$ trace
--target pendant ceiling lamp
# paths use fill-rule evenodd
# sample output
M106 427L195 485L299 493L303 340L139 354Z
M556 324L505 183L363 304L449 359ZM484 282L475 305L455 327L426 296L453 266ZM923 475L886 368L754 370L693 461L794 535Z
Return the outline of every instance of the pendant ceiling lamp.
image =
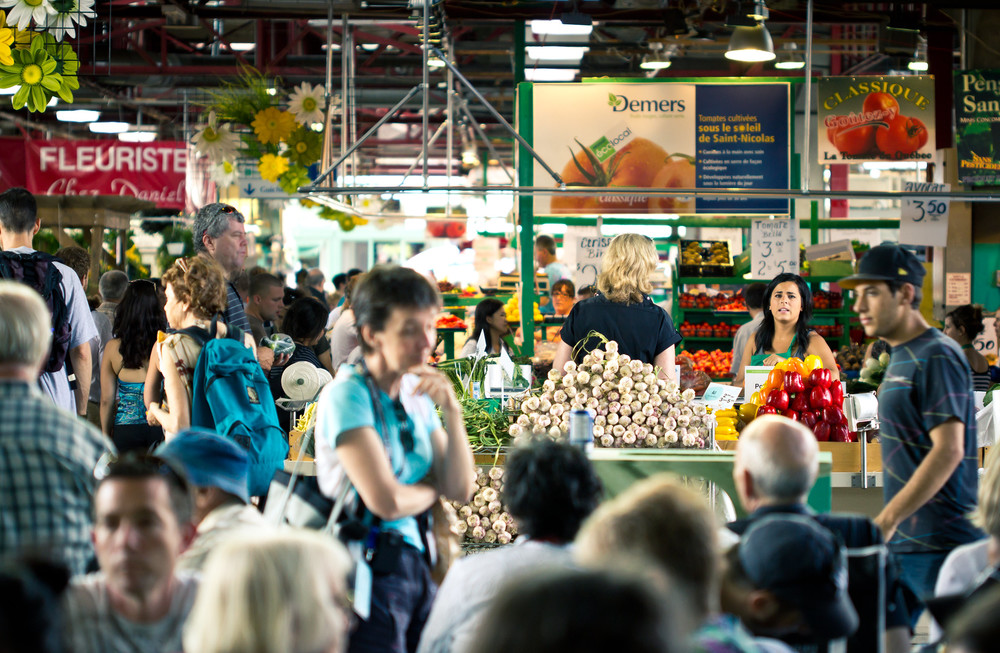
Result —
M767 29L762 23L752 27L746 26L736 26L731 37L725 57L731 60L743 62L763 62L775 59L773 41Z

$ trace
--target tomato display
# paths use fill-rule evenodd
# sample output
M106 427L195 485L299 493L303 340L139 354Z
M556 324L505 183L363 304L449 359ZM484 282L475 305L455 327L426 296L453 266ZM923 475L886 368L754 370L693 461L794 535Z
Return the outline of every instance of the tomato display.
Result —
M691 363L692 367L696 370L704 372L713 378L723 378L729 376L732 363L732 351L715 350L711 352L704 350L698 350L691 352L685 351L678 353L677 358L687 358Z
M436 328L441 329L468 329L467 324L460 318L451 314L448 314L439 316L436 323Z

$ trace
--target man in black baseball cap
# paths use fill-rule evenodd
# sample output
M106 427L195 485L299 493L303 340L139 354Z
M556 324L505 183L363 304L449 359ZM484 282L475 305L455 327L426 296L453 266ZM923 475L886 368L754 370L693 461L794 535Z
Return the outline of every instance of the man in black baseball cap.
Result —
M754 522L728 554L723 586L723 610L737 615L755 635L778 638L793 643L819 644L851 635L859 625L858 616L848 595L846 557L843 546L834 534L811 519L798 515L782 514L766 516Z
M920 600L932 595L940 566L951 549L984 537L968 518L976 506L977 478L975 419L971 370L959 346L937 329L931 328L919 310L925 268L911 252L897 245L884 244L872 249L860 260L857 273L839 281L842 287L855 290L854 308L867 336L884 339L892 347L891 358L879 391L879 414L885 506L875 520L900 564L902 580ZM918 603L908 606L912 626L916 623L924 605Z

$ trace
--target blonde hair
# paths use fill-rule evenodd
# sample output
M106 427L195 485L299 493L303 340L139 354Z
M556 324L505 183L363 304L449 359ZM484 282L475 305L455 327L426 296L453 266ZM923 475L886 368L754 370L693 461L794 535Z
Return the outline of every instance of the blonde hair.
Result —
M0 281L0 342L0 363L8 363L34 367L40 367L46 359L52 339L52 329L50 313L41 296L27 285L12 281Z
M981 480L978 495L978 505L973 514L973 522L984 530L989 536L1000 538L1000 447L992 447L988 454L984 474Z
M617 235L611 242L604 256L602 267L597 279L597 289L611 301L621 303L640 303L652 290L650 279L651 274L655 269L659 260L653 243L648 237L633 233Z
M347 577L350 567L350 559L345 549L330 536L310 531L280 530L229 539L209 555L199 590L184 631L183 644L185 650L200 653L316 653L344 649L347 637L347 615L344 610Z
M684 487L671 475L659 474L639 482L614 499L601 505L585 523L576 540L576 554L581 563L598 566L623 556L645 558L657 563L691 595L693 604L692 608L704 616L710 611L716 600L719 570L716 549L716 527L713 516L702 496Z

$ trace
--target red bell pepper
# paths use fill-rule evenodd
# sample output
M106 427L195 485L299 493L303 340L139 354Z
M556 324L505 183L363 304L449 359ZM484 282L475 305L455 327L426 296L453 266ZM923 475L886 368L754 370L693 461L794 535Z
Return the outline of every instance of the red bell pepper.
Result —
M830 386L833 380L831 371L824 368L818 368L810 374L811 385L826 388Z
M790 404L789 408L801 413L810 410L811 406L809 400L809 392L803 391L794 396Z
M813 429L814 435L818 441L823 442L829 441L831 436L831 426L825 422L818 422Z
M827 422L832 426L837 425L844 425L846 428L847 422L846 417L843 411L838 407L832 404L831 406L823 410L823 420Z
M821 421L819 413L814 411L800 412L800 421L811 429L814 429L817 424Z
M831 407L831 399L829 391L826 387L817 385L810 389L810 405L815 410L822 410Z
M760 407L757 412L757 417L765 415L770 415L779 414L776 408L769 405L765 405Z
M841 424L830 427L830 441L837 442L850 442L852 441L846 426Z
M831 402L833 406L842 407L844 402L844 393L843 386L840 380L835 380L830 385L829 389L831 396Z
M804 381L801 374L795 371L786 371L783 378L784 386L784 390L789 393L796 393L803 392L805 389Z
M794 421L801 421L800 415L796 410L789 409L782 412L783 416Z
M789 394L783 390L780 389L776 390L772 390L767 399L767 405L775 408L777 412L785 411L789 406Z

